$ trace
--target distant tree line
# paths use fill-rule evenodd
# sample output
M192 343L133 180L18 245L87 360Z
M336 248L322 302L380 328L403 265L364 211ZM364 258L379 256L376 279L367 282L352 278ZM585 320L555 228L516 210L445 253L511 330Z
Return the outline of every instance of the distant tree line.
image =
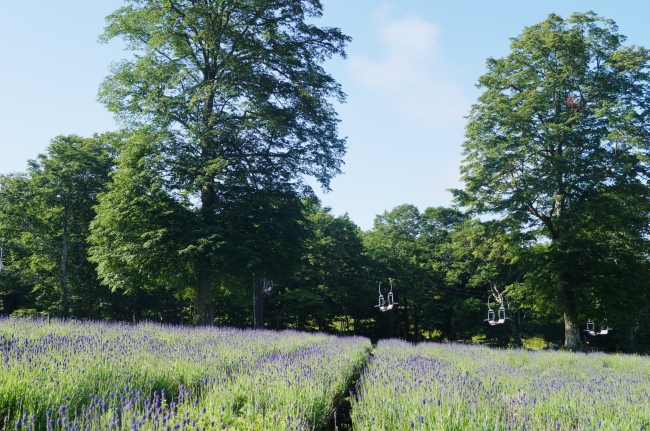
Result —
M478 80L484 91L469 114L461 173L465 188L454 191L454 207L424 209L404 204L377 216L372 229L363 232L347 215L335 216L318 202L305 178L312 177L326 190L342 165L347 143L338 134L338 118L331 101L346 99L339 85L321 66L330 56L344 56L349 38L336 28L322 28L310 23L323 12L319 0L251 0L243 1L132 0L108 17L103 41L122 37L136 56L115 64L100 88L99 98L123 125L121 131L90 137L60 136L21 173L0 176L0 314L43 314L80 318L307 330L368 336L372 338L399 337L412 341L441 340L516 345L533 338L575 350L583 346L641 352L650 351L650 248L649 235L650 218L650 51L625 44L614 23L589 12L564 19L554 14L513 39L508 57L487 60L487 73ZM377 309L379 282L385 297L392 286L397 306L387 313ZM503 325L487 325L488 297L494 309L504 306L508 318ZM584 334L587 320L616 329L611 335L595 337Z

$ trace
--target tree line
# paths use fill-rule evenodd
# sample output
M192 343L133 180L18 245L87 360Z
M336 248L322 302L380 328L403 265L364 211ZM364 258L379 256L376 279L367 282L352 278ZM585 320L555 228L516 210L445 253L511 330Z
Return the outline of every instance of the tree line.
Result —
M280 250L285 244L257 242L259 248L269 248L274 271L266 273L268 287L262 293L264 323L260 326L276 329L290 328L377 337L401 337L415 341L427 339L469 341L478 337L497 343L520 343L528 311L511 307L515 325L493 330L485 324L487 296L493 288L501 289L509 283L522 281L524 272L509 261L507 245L494 239L492 223L483 223L455 208L428 208L421 213L414 205L401 205L376 217L373 229L363 232L347 215L337 216L313 198L296 199L297 214L278 212L263 219L270 229L279 229L296 214L300 216L301 229L291 228L291 250ZM27 173L0 176L0 224L2 228L3 268L0 274L0 297L3 314L44 314L67 317L133 321L147 320L185 324L196 321L195 293L190 272L170 230L176 224L179 231L187 227L187 220L174 220L175 213L148 205L146 192L134 197L120 193L132 206L155 212L160 217L157 229L142 223L144 214L122 211L110 198L123 137L114 133L91 137L63 136L54 139L45 153L29 163ZM255 294L254 271L245 267L235 267L209 289L214 324L253 327ZM114 216L122 223L114 235L129 246L107 244L101 218ZM379 281L386 297L391 281L398 307L384 314L377 307ZM543 334L548 340L560 340L556 314L552 325L531 324L527 334ZM123 268L109 266L122 259ZM230 259L240 258L233 249ZM260 242L260 235L247 240ZM553 327L555 333L544 333Z
M481 341L496 345L517 345L534 337L575 350L583 344L627 351L650 350L648 311L650 189L648 184L650 128L650 51L626 44L615 23L591 12L574 14L565 19L553 14L512 40L510 53L502 59L489 58L478 85L484 91L469 113L461 172L465 188L453 191L453 206L424 209L404 204L377 216L372 229L363 232L347 215L337 216L319 203L305 178L314 178L325 191L341 169L347 141L339 136L334 101L346 101L340 85L322 67L333 56L344 57L350 38L337 29L313 25L323 12L319 0L132 0L109 16L101 42L122 38L135 56L114 64L99 90L99 99L121 121L121 131L89 137L63 136L53 139L46 153L29 162L27 172L0 176L1 313L8 314L47 314L67 317L301 329L412 340ZM507 312L505 325L487 325L488 298ZM392 285L397 307L387 313L377 310L379 282L385 296ZM583 334L588 319L616 330L611 336L595 338Z

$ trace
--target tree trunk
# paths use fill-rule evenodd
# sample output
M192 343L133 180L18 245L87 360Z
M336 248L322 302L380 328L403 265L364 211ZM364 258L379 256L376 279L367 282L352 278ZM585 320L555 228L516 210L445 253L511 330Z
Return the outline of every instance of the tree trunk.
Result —
M197 285L195 289L194 308L194 325L212 325L214 322L214 314L211 302L212 274L211 262L209 256L202 256L198 258L197 277ZM201 217L204 230L211 233L211 229L214 224L216 201L216 196L214 191L214 187L210 184L204 184L201 189ZM205 145L202 152L202 158L210 158Z
M416 344L419 340L419 321L417 309L414 305L413 308L414 317L413 315L414 321L414 341Z
M61 253L60 273L61 291L61 314L64 318L68 316L69 308L69 297L67 271L67 259L69 251L69 225L70 211L69 206L66 206L64 219L63 234Z
M406 296L403 297L404 307L404 321L405 327L404 332L404 336L407 341L409 341L410 335L410 325L409 318L408 301Z
M137 324L140 320L140 312L139 305L138 296L136 293L133 297L132 318L132 322Z
M565 344L564 345L566 349L576 350L581 346L579 326L577 319L577 314L575 296L573 292L569 289L570 284L569 279L565 274L560 274L560 281L562 285L562 289L564 306Z
M564 313L565 339L565 347L569 349L574 350L578 349L580 345L580 337L579 330L577 322L576 314L570 307L566 307Z
M630 353L634 352L634 334L636 327L636 323L632 318L630 322L627 326L626 343L627 344L626 349L628 353Z
M521 336L522 332L522 327L521 310L518 309L515 315L509 319L511 325L514 345L520 347L523 345Z
M195 307L194 322L195 325L212 325L214 322L214 316L211 303L211 287L212 281L211 276L207 269L200 268L199 272L198 281L195 291L195 300L194 309Z
M624 328L625 332L624 342L625 344L625 353L633 353L635 349L634 348L634 340L636 325L636 321L637 319L635 315L635 318L630 318Z

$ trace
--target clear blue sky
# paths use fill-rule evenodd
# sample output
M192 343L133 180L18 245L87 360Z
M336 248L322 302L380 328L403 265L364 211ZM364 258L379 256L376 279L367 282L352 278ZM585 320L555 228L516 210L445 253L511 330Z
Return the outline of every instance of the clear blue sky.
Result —
M650 1L494 0L451 1L425 0L323 0L325 9L322 25L340 27L354 39L348 50L348 61L331 61L326 67L342 84L348 96L348 103L338 107L341 119L340 131L348 140L345 173L332 181L332 192L320 195L324 204L332 207L335 214L349 213L350 217L365 230L371 228L375 215L403 203L411 203L423 209L428 206L449 205L452 199L446 189L460 186L458 173L465 116L479 93L474 84L483 72L486 58L507 55L510 38L519 34L524 27L540 21L553 12L565 16L575 11L592 10L617 22L628 43L650 47L650 36L647 21L650 16ZM24 170L27 160L42 152L54 136L74 133L85 136L117 128L112 117L96 100L97 86L107 73L109 64L128 55L118 43L99 45L96 41L104 26L104 17L122 4L120 0L30 0L3 3L0 24L0 174Z

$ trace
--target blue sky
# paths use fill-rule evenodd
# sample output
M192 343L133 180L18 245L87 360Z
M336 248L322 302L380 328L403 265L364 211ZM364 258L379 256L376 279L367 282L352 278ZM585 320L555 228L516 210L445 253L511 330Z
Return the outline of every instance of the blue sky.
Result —
M404 202L423 208L451 204L451 196L445 189L460 186L458 169L460 164L465 116L479 94L474 85L484 71L485 59L508 54L509 38L518 35L524 27L542 21L550 12L566 16L575 11L592 10L617 22L628 43L650 47L650 33L647 29L650 5L647 1L565 1L482 0L462 1L410 0L390 1L366 0L322 0L326 11L321 25L340 27L354 39L348 50L349 59L329 61L327 68L343 86L348 96L347 104L337 107L341 120L341 134L348 137L348 153L345 159L344 174L334 179L331 192L320 196L324 204L332 207L335 214L349 213L351 218L364 229L371 229L374 216ZM122 4L120 0L27 0L18 2L4 2L0 22L0 173L23 171L28 160L44 150L53 136L74 133L85 136L117 128L112 117L96 100L97 88L112 62L128 56L119 43L100 45L96 41L104 26L104 17Z

